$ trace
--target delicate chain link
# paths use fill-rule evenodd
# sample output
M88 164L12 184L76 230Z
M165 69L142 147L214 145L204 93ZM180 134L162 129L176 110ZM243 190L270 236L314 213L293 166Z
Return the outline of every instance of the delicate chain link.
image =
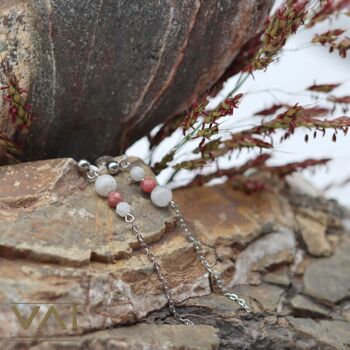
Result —
M234 293L230 293L228 289L224 287L224 282L219 272L217 272L205 257L202 252L203 248L202 244L194 233L190 231L189 227L186 223L176 203L172 200L170 203L171 208L174 210L177 220L180 226L186 234L187 238L192 244L198 258L220 289L221 293L238 304L248 312L250 312L249 308L244 300ZM144 240L143 236L139 233L139 229L135 222L135 217L128 213L124 218L126 223L131 224L131 229L140 245L144 250L147 257L153 266L158 278L162 285L163 290L167 298L170 311L177 320L187 325L193 325L193 322L181 316L176 309L170 286L162 271L160 266L148 245ZM86 162L80 166L81 170L86 171L89 180L95 180L99 175L99 169L95 166L91 165L86 161L82 162ZM130 168L131 164L128 160L127 156L123 156L118 162L121 168L125 170Z
M154 255L151 251L148 245L144 240L142 235L139 232L138 226L136 224L134 215L130 214L125 215L124 218L125 222L131 224L131 230L135 235L140 245L144 250L147 256L148 260L152 263L154 271L156 272L158 278L162 285L162 287L167 299L170 311L175 318L179 321L187 325L193 325L193 322L188 319L181 317L181 316L176 309L171 290L170 286L161 269L161 268ZM80 165L80 170L86 172L87 177L91 181L96 179L100 176L99 172L99 168L93 165L86 161L82 160L83 165ZM131 164L126 156L124 156L119 159L119 164L121 168L125 170L130 168Z
M156 273L159 280L162 284L162 288L167 298L170 311L176 319L183 323L187 325L193 325L193 322L188 319L182 317L175 308L175 304L173 299L171 289L168 282L163 273L159 264L156 260L155 256L151 251L148 245L144 240L143 236L139 232L138 226L135 224L134 219L135 219L133 215L128 214L125 218L126 223L131 223L131 228L138 241L140 245L144 250L147 257L153 266L153 268Z
M214 268L205 257L203 253L203 246L202 244L194 233L190 231L189 227L185 221L183 216L180 211L176 203L172 200L170 203L171 208L174 210L179 225L185 233L188 240L192 243L198 259L209 273L212 277L218 287L223 295L234 301L247 312L250 312L250 310L244 299L239 297L236 293L231 293L228 289L224 287L224 282L222 278L220 273L214 269Z

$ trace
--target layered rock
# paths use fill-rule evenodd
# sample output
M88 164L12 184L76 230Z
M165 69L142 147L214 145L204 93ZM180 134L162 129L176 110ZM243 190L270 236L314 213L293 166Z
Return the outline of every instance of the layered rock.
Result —
M219 294L180 230L174 226L174 215L170 210L156 208L138 186L131 182L126 172L116 176L121 191L131 204L140 228L168 278L180 313L195 322L194 328L180 325L169 312L160 284L149 262L138 245L127 224L117 217L106 201L97 196L91 183L87 182L77 171L75 162L70 158L0 167L0 329L2 349L60 349L64 346L74 349L276 349L343 349L350 346L349 277L350 236L348 228L349 213L334 202L284 186L273 186L275 191L247 195L232 189L228 184L175 191L175 198L188 223L205 245L205 254L222 274L227 286L246 300L253 313L247 314L235 303ZM38 330L39 323L51 306L55 306L68 329L62 329L52 316L43 329ZM14 304L26 319L37 304L41 308L26 331L21 327L13 311ZM316 251L310 231L328 243L327 251ZM72 327L72 303L77 307L77 328ZM143 166L150 175L150 171L140 160L132 159L133 163Z
M220 1L216 0L146 1L37 0L33 1L2 0L0 4L0 63L6 64L17 78L21 88L27 90L34 118L29 134L23 135L16 133L9 118L8 105L0 97L0 132L14 141L23 143L24 159L43 159L62 156L87 157L92 161L102 154L115 154L126 148L157 125L187 108L216 82L233 60L245 42L260 29L274 1L252 0ZM9 74L0 66L0 84L5 85Z

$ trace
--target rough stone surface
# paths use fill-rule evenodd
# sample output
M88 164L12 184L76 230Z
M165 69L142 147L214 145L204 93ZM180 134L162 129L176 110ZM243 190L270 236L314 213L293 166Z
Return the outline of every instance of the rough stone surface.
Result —
M350 238L347 236L342 239L342 244L340 244L339 248L332 257L325 259L312 261L307 268L304 275L304 279L305 293L317 299L330 303L337 303L350 296Z
M2 0L0 4L0 61L9 62L22 87L29 91L29 96L36 118L29 134L24 139L27 160L66 156L96 158L101 154L116 154L160 123L185 109L219 79L244 43L259 30L268 13L273 1L255 0L224 1L220 0L146 1L38 0L32 1ZM0 97L0 132L15 138L8 116L7 107ZM0 71L1 83L7 79Z
M317 303L310 299L302 295L297 295L291 299L291 305L296 312L300 314L306 314L317 315L318 317L323 316L325 317L330 316L331 310L322 305L317 304Z
M231 285L240 284L246 284L248 280L248 275L251 270L260 271L271 266L284 263L290 263L294 260L296 245L294 235L291 231L287 230L276 233L272 233L256 240L238 255L235 265L236 269Z
M287 287L291 284L288 267L283 266L275 271L274 272L266 273L264 277L264 281L270 283Z
M156 349L169 350L177 349L186 350L215 350L219 349L219 340L214 327L206 326L199 326L189 327L182 325L161 325L142 324L134 326L118 328L106 331L100 331L78 337L74 337L63 344L59 341L44 342L32 348L36 350L61 350L64 345L64 349L78 349L82 350L91 349L142 350ZM6 344L8 350L13 350L18 349L16 344ZM32 345L27 343L26 345Z
M335 321L327 321L321 320L319 323L311 319L295 318L290 317L288 320L296 330L300 332L308 335L319 340L318 347L322 349L348 349L350 345L350 324L346 322L334 320Z
M232 190L228 191L226 186L218 186L216 187L203 187L193 188L190 192L187 189L178 191L175 198L184 212L191 212L191 216L187 219L189 223L200 238L205 243L212 246L216 244L227 246L244 246L253 240L263 235L277 230L282 227L292 227L294 222L292 212L288 204L285 199L272 193L257 194L253 196L247 196L241 192ZM270 203L270 207L266 206L266 202Z
M306 195L287 187L274 192L246 195L231 189L228 184L175 191L174 196L188 223L204 243L204 253L222 275L227 287L245 300L253 312L247 315L236 303L220 294L199 262L182 232L174 226L174 218L170 210L156 208L138 186L131 184L126 172L115 176L124 195L132 205L141 233L145 236L167 277L180 313L195 323L194 327L180 326L166 307L166 299L151 265L137 244L128 227L94 191L94 185L79 175L73 159L57 159L0 168L0 347L5 350L106 349L198 350L202 349L335 350L346 349L350 347L349 260L350 252L349 213L334 202L320 197ZM298 218L306 213L311 226L317 227L322 217L322 232L331 243L330 257L314 256L305 243ZM25 319L37 304L41 308L26 331L20 326L11 307L14 302ZM47 311L54 305L68 329L61 329L52 317L41 331L38 326ZM78 329L72 328L72 303L77 307ZM150 170L136 158L130 161L144 167L147 175L151 175Z
M27 163L16 166L0 168L0 233L0 250L3 254L48 262L54 262L75 265L88 264L90 260L105 261L131 256L132 247L137 246L137 241L123 221L115 215L113 210L109 208L106 199L98 196L95 191L94 186L86 182L77 172L75 162L71 159L58 159L49 162ZM118 189L124 196L125 200L131 203L133 212L140 213L138 219L140 228L147 242L157 241L164 233L167 226L173 225L174 217L169 210L162 210L151 205L147 195L143 195L136 184L132 184L128 173L123 173L117 177Z
M302 237L307 247L309 253L315 256L329 256L332 250L329 242L326 237L327 223L327 217L324 213L315 211L308 209L303 208L298 210L296 217L297 221L299 224Z

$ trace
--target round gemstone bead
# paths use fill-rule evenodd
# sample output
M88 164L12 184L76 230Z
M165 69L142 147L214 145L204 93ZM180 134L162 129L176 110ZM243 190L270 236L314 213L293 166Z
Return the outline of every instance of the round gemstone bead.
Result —
M134 166L130 171L130 175L133 180L138 182L142 180L145 176L145 171L142 167L138 166Z
M107 197L109 193L115 191L117 188L117 183L115 179L110 175L102 175L97 178L97 179L95 183L95 189L96 191L100 196Z
M116 208L117 204L120 204L118 203L123 202L123 196L118 192L113 191L108 194L108 203L111 208Z
M124 217L131 213L131 208L129 204L126 202L120 202L116 207L116 212L119 216Z
M151 193L151 199L153 203L157 206L161 207L165 207L169 205L169 203L172 199L172 191L168 188L164 186L156 186Z
M157 185L157 183L155 179L150 177L146 177L141 181L140 186L143 191L147 193L151 193L153 190Z

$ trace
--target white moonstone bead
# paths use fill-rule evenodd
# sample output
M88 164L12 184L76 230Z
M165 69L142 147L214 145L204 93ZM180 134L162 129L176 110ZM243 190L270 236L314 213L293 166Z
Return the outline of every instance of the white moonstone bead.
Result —
M95 189L96 191L100 196L107 197L109 193L115 191L117 188L117 183L115 179L110 175L100 175L95 182Z
M151 199L153 203L157 206L161 207L165 207L169 205L169 203L172 199L172 191L168 188L164 186L156 186L151 193Z
M134 166L130 171L130 175L133 180L138 182L142 180L145 176L145 172L143 168L139 166Z
M129 214L130 214L131 210L131 209L130 205L126 202L120 202L116 207L116 213L122 217L124 217Z

